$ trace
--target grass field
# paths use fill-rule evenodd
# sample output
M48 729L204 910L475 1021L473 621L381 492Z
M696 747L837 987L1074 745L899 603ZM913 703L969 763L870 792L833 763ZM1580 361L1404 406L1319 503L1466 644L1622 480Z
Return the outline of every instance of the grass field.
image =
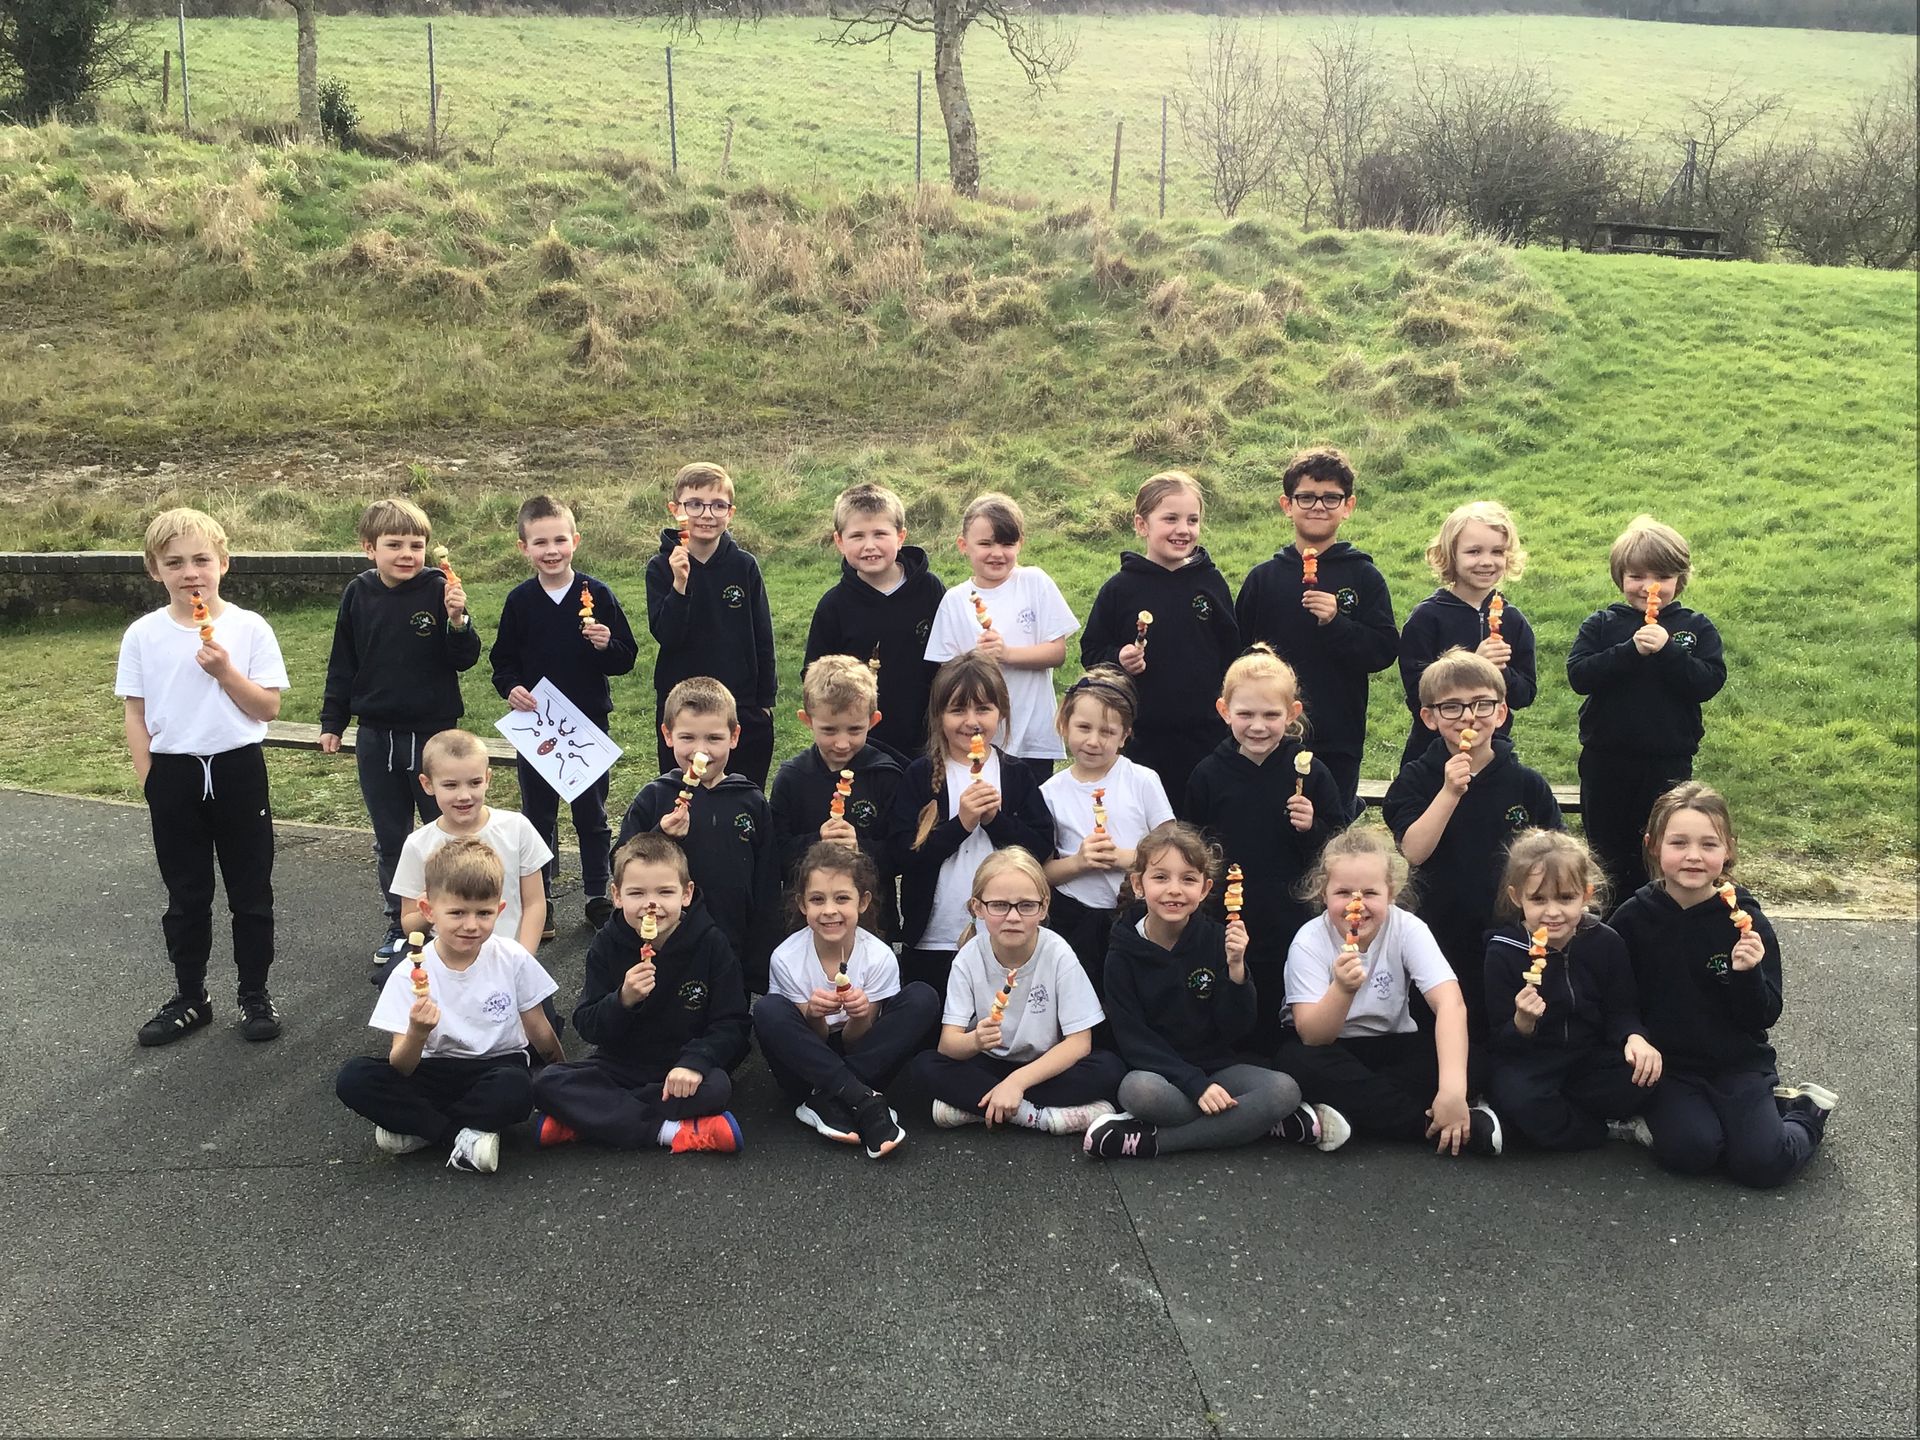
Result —
M1653 143L1687 101L1737 82L1791 97L1790 129L1816 131L1842 116L1855 96L1874 91L1913 57L1911 37L1531 16L1361 19L1404 80L1415 62L1542 66L1566 95L1573 118ZM719 24L675 47L681 167L692 178L717 176L727 119L735 120L731 174L815 187L912 182L916 69L927 68L925 175L945 178L945 146L932 87L930 42L904 35L898 45L832 50L818 42L832 30L822 21L790 19L736 31ZM1115 121L1125 121L1122 208L1141 214L1156 205L1160 100L1183 85L1188 52L1205 50L1206 17L1159 15L1122 18L1073 17L1078 54L1056 89L1034 96L990 33L972 35L966 54L988 188L1069 201L1106 199ZM435 22L436 63L456 142L485 148L505 121L500 153L540 160L604 145L667 157L665 33L656 25L606 20L446 18ZM294 30L291 21L206 20L187 24L196 122L283 119L292 114ZM355 16L322 21L322 74L348 81L368 130L426 129L425 22ZM1209 213L1203 182L1182 149L1175 119L1169 157L1169 213ZM1277 49L1328 26L1327 16L1266 20ZM174 43L172 25L155 26L149 43L155 54Z

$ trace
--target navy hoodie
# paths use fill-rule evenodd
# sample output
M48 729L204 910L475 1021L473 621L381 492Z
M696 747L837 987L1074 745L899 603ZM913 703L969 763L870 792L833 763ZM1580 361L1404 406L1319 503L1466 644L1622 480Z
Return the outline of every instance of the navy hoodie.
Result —
M747 1056L751 1025L738 962L726 940L698 903L686 910L675 929L655 947L656 984L652 992L637 1006L628 1009L619 995L627 971L640 961L640 939L618 910L594 938L586 957L582 993L573 1015L574 1029L596 1048L595 1055L639 1076L663 1078L667 1071L680 1066L705 1076L735 1069Z
M955 816L937 820L919 849L913 846L921 812L932 797L932 763L924 754L912 761L895 790L887 837L888 852L901 878L901 936L908 948L918 947L930 918L940 870L967 838L967 830ZM998 816L984 826L995 849L1022 846L1043 863L1053 857L1053 820L1032 770L995 749L1000 755L1002 805ZM936 814L945 812L947 799L943 792Z
M687 855L690 872L706 908L738 958L742 972L756 993L765 993L771 950L784 933L781 923L779 869L767 796L746 776L728 774L712 787L696 787L691 800L688 835L676 839ZM678 768L645 785L636 796L622 819L615 848L635 835L658 829L660 820L674 808L683 780Z
M1631 638L1645 623L1643 612L1620 602L1593 613L1582 624L1566 663L1569 688L1586 698L1580 708L1579 734L1583 748L1630 752L1637 756L1668 755L1692 757L1703 736L1701 705L1720 691L1728 678L1720 636L1706 616L1678 604L1662 606L1659 623L1669 631L1669 644L1649 655L1640 655Z
M1532 828L1563 829L1563 819L1547 780L1517 760L1511 742L1495 736L1492 761L1475 776L1454 811L1433 853L1415 869L1420 916L1425 919L1457 975L1470 978L1483 969L1486 950L1485 933L1491 925L1508 849L1517 833ZM1422 816L1443 787L1445 766L1452 753L1444 738L1434 735L1427 750L1394 779L1383 802L1383 815L1398 843ZM1484 1022L1487 1012L1475 1004L1484 1001L1484 988L1462 983L1472 1021Z
M1646 1032L1639 1015L1637 991L1627 950L1619 935L1607 925L1589 917L1582 920L1564 950L1549 949L1539 992L1547 1008L1528 1036L1514 1026L1515 1002L1532 962L1529 956L1531 937L1524 924L1514 923L1489 935L1483 969L1490 1037L1495 1048L1516 1055L1606 1047L1619 1059L1628 1036Z
M905 578L895 590L884 594L863 580L843 559L840 580L818 601L807 636L802 667L825 655L847 655L877 666L878 706L883 718L869 736L905 756L917 753L926 747L930 688L937 665L924 657L931 626L945 592L944 583L929 568L925 550L905 544L897 553Z
M1294 896L1294 890L1327 841L1343 824L1347 813L1329 769L1315 758L1303 790L1315 809L1312 826L1304 832L1295 830L1285 814L1298 777L1294 762L1303 745L1287 739L1260 765L1242 755L1231 735L1196 766L1187 786L1183 818L1204 829L1221 848L1226 862L1243 867L1245 907L1241 915L1248 931L1250 956L1282 961L1295 933L1316 910ZM1217 911L1225 899L1222 886L1209 906Z
M1424 669L1445 650L1456 647L1473 652L1489 633L1486 615L1491 595L1476 609L1444 586L1414 607L1400 636L1399 663L1404 695L1411 714L1410 730L1400 762L1405 766L1423 754L1433 734L1420 720L1419 682ZM1537 693L1535 639L1531 627L1517 606L1507 601L1502 618L1502 635L1512 652L1503 673L1509 714L1496 734L1509 736L1514 712L1531 705Z
M1214 705L1227 667L1243 648L1227 585L1204 548L1196 547L1190 562L1172 571L1135 552L1122 552L1119 571L1102 586L1088 616L1079 651L1083 668L1117 663L1120 649L1136 642L1138 613L1144 609L1155 617L1148 631L1145 671L1131 678L1138 700L1135 730L1150 735L1173 733L1217 738L1225 731Z
M613 707L608 677L631 673L637 657L637 644L625 613L611 590L603 583L577 571L562 601L554 603L536 577L527 579L510 592L503 607L496 638L490 652L494 688L503 699L517 686L531 689L542 678L548 679L566 698L603 727ZM607 647L598 650L583 637L578 596L581 583L586 585L593 601L593 618L611 631Z
M1632 961L1649 1042L1660 1050L1666 1069L1701 1074L1735 1070L1773 1070L1776 1058L1766 1033L1779 1019L1783 1006L1782 962L1777 936L1749 890L1736 884L1736 899L1764 944L1763 960L1750 971L1734 971L1729 956L1740 935L1723 900L1714 895L1684 910L1658 882L1650 882L1620 905L1608 922L1621 935Z
M679 529L662 529L660 551L649 560L646 571L649 625L658 646L654 676L655 691L662 700L679 681L698 676L712 677L726 686L739 706L769 711L778 697L771 616L762 573L754 557L723 532L709 561L692 560L686 595L675 593L669 557L678 544Z
M338 610L320 709L322 733L341 735L352 717L379 728L434 732L454 726L464 713L458 673L471 668L480 658L481 641L470 615L463 631L449 627L444 599L445 571L429 566L395 587L384 585L376 569L367 569L347 584Z
M1208 915L1194 914L1169 952L1139 933L1137 926L1145 907L1137 905L1113 929L1106 961L1104 1006L1117 1051L1130 1068L1158 1073L1196 1102L1212 1082L1211 1075L1244 1059L1234 1048L1252 1032L1258 1015L1258 998L1251 970L1237 985L1229 979L1224 926Z
M1327 547L1318 558L1318 588L1334 593L1339 610L1335 618L1323 626L1300 602L1304 588L1301 556L1293 545L1283 549L1248 573L1235 604L1242 644L1266 641L1296 672L1313 748L1335 756L1358 760L1365 748L1369 676L1393 664L1399 640L1386 582L1368 554L1343 541Z
M845 817L856 833L861 850L874 862L880 881L873 908L861 924L889 939L897 929L896 887L886 835L895 795L904 769L890 751L868 743L851 757L846 767L855 774ZM825 764L816 745L783 763L773 781L769 799L777 853L784 884L798 885L797 867L809 848L820 841L819 828L827 821L839 772Z

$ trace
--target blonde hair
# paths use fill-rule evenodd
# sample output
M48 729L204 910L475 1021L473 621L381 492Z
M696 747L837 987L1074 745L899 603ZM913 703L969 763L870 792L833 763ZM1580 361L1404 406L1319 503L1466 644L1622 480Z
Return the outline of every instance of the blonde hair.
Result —
M1502 703L1506 698L1506 685L1501 668L1477 653L1455 645L1444 651L1426 666L1419 678L1418 693L1422 708L1433 707L1444 695L1457 690L1491 689Z
M1283 688L1291 702L1299 699L1298 679L1294 670L1266 642L1257 642L1228 666L1222 681L1220 700L1230 706L1232 693L1243 684L1274 684ZM1285 731L1288 738L1299 739L1306 733L1303 717L1296 715Z
M478 736L461 729L447 729L434 733L422 747L420 755L420 771L431 779L438 764L448 761L478 760L487 765L490 759L484 743Z
M672 499L678 501L687 490L720 487L727 499L732 500L735 494L734 482L728 471L720 464L709 462L692 462L681 467L674 476L672 484Z
M1587 895L1590 903L1604 907L1607 890L1604 872L1583 841L1565 832L1535 828L1522 833L1511 845L1496 902L1496 912L1509 915L1522 914L1523 908L1516 896L1523 895L1534 870L1541 870L1543 883Z
M357 525L357 535L364 546L370 546L386 536L419 536L430 541L432 533L431 522L423 510L413 502L403 497L390 497L370 503L363 511Z
M970 892L971 902L979 902L987 885L993 880L1007 873L1020 874L1031 882L1042 905L1042 915L1046 913L1051 892L1043 867L1038 859L1023 847L1012 846L995 850L982 860L975 873ZM977 932L977 922L969 924L957 943L963 947Z
M1075 710L1083 702L1095 703L1117 715L1124 731L1132 732L1137 712L1136 690L1131 679L1117 666L1101 664L1092 667L1069 687L1058 703L1055 719L1055 731L1063 737Z
M504 865L499 854L477 837L452 840L438 848L427 858L424 868L424 893L429 900L444 896L473 901L500 900L504 892Z
M610 880L616 890L622 882L624 870L634 863L664 865L672 869L682 887L692 882L686 851L672 838L657 831L648 831L635 836L620 846L613 854L610 864Z
M997 492L989 492L978 497L967 506L961 518L960 533L963 538L975 520L984 519L988 521L993 543L1008 545L1024 541L1027 522L1020 507L1010 496Z
M157 565L160 552L175 540L187 536L204 539L214 550L222 563L229 559L229 544L226 532L217 520L202 511L186 507L178 507L161 512L153 517L146 529L143 544L145 566L150 576L157 578Z
M1524 572L1528 556L1520 543L1516 524L1507 508L1498 501L1474 501L1456 507L1446 518L1425 551L1426 562L1445 585L1455 583L1459 578L1453 557L1461 534L1469 523L1478 522L1503 534L1509 542L1505 580L1518 580Z
M1633 519L1613 544L1609 553L1610 574L1616 587L1620 587L1628 570L1674 576L1673 590L1667 599L1677 598L1685 589L1690 578L1690 546L1678 531L1645 513Z
M1385 862L1390 902L1397 902L1407 889L1412 867L1396 846L1390 831L1378 825L1356 824L1332 837L1306 872L1294 894L1302 901L1323 903L1332 865L1343 859L1376 858Z
M1222 851L1208 842L1201 830L1185 821L1169 820L1157 826L1142 837L1135 850L1135 860L1130 872L1135 891L1139 893L1141 878L1156 856L1170 849L1210 880L1218 879L1223 863Z
M1146 518L1168 495L1182 491L1190 492L1204 515L1205 495L1200 483L1190 473L1180 470L1170 470L1156 474L1143 483L1137 493L1134 504L1134 514Z
M718 715L723 718L730 729L738 725L737 703L730 690L721 682L711 677L697 676L681 681L669 691L662 709L662 724L672 727L683 712Z
M836 535L843 533L851 519L857 515L879 515L897 532L906 530L905 508L899 496L887 487L871 483L862 483L843 490L836 499L833 512L833 527Z
M929 740L926 754L929 761L931 797L919 814L912 850L920 850L937 822L945 775L946 743L941 716L956 704L972 705L986 699L995 705L1004 722L1010 707L1008 688L998 661L969 649L943 663L936 672L930 688L928 718Z
M1650 880L1662 879L1658 858L1665 831L1673 816L1682 810L1692 810L1704 815L1713 823L1726 847L1722 879L1730 877L1737 861L1737 841L1729 806L1720 793L1704 783L1689 780L1666 792L1654 802L1643 840L1643 853Z
M869 665L853 657L844 655L824 655L807 666L803 674L802 691L803 704L811 716L817 716L824 711L857 711L863 717L870 717L878 705L877 679Z

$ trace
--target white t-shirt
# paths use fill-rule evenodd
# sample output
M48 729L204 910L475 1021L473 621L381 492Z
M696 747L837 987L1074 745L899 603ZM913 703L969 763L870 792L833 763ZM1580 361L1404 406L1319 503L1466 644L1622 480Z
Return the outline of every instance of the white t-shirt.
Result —
M444 845L457 838L480 838L501 857L503 865L503 899L507 904L496 922L496 935L517 938L522 913L520 878L540 871L553 855L531 823L521 813L489 808L488 819L479 830L466 837L450 834L435 820L410 833L395 868L391 892L405 900L416 900L425 894L424 870L427 859Z
M1063 858L1075 855L1094 826L1092 790L1103 789L1107 832L1117 847L1131 850L1153 827L1175 818L1158 775L1152 770L1120 755L1103 779L1084 783L1075 779L1070 770L1061 770L1041 785L1041 794L1053 818L1055 849ZM1092 909L1110 909L1117 906L1123 871L1088 871L1055 888Z
M1409 976L1423 994L1457 979L1425 922L1411 913L1394 906L1362 955L1367 977L1352 1000L1339 1038L1361 1038L1413 1032L1417 1028L1409 1010ZM1345 934L1325 912L1296 931L1285 967L1287 1005L1317 1001L1326 994Z
M815 989L832 988L832 979L816 954L811 929L803 929L791 935L774 950L770 962L770 993L778 994L798 1006L806 1003ZM898 964L890 945L868 931L859 929L846 967L850 985L865 992L870 1000L881 1001L899 994L901 987ZM844 1024L848 1017L840 1011L826 1017L829 1030Z
M262 741L268 724L248 716L194 660L200 648L199 627L191 622L182 625L163 608L140 617L124 633L118 661L114 693L120 698L141 698L153 753L211 756ZM215 642L227 650L237 670L256 685L283 691L290 687L287 670L272 628L260 615L228 603L212 623Z
M447 968L431 940L422 951L422 966L428 974L429 995L439 1007L442 1017L425 1042L422 1057L479 1058L502 1055L527 1047L528 1040L520 1016L557 992L557 983L528 951L497 933L484 941L474 963L461 972ZM410 966L404 958L390 971L369 1021L370 1027L398 1035L407 1031L414 998Z
M1051 930L1041 929L1033 955L1016 971L1017 977L1001 1026L1002 1044L986 1053L1019 1064L1029 1063L1047 1052L1065 1036L1089 1030L1106 1018L1087 975L1065 940ZM949 976L942 1024L970 1029L987 1018L1008 971L993 955L989 938L981 932L956 955Z
M944 862L938 872L931 912L917 948L937 951L958 949L960 937L974 920L968 909L974 877L980 864L995 848L984 824L977 826L962 842L957 851ZM946 761L945 782L940 799L944 804L942 819L951 819L957 812L959 795L974 782L969 763L950 760ZM998 789L1001 785L1001 756L991 745L979 778Z
M1068 637L1080 626L1054 581L1041 569L1021 565L998 587L979 586L969 581L951 587L942 599L930 632L925 658L940 663L975 647L981 631L970 597L977 592L1008 647L1032 646ZM1002 668L1009 691L1010 710L997 739L1010 756L1061 759L1067 752L1052 723L1055 709L1051 669Z

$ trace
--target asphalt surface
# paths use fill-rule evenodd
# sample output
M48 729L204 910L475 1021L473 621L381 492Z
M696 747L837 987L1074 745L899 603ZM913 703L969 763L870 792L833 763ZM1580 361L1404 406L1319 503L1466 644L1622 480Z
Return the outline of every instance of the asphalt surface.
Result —
M133 1034L171 988L157 922L164 901L140 810L0 791L0 997L13 1020L0 1087L0 1219L10 1256L0 1308L0 1433L1270 1434L1274 1433L1913 1434L1915 1427L1915 927L1909 922L1784 922L1789 1011L1775 1035L1786 1074L1818 1079L1843 1095L1824 1150L1798 1182L1776 1193L1662 1175L1640 1149L1474 1161L1357 1142L1331 1157L1277 1145L1140 1163L1092 1163L1073 1142L1024 1133L940 1132L909 1116L910 1144L882 1165L818 1141L789 1118L757 1057L740 1075L741 1157L538 1150L511 1134L497 1176L459 1175L430 1154L389 1160L331 1093L340 1059L373 1051L367 957L379 930L367 840L337 832L283 831L276 874L281 943L272 986L289 1025L281 1041L251 1046L235 1030L227 939L216 939L213 1027L165 1050L140 1051ZM572 995L588 938L571 895L546 961Z

